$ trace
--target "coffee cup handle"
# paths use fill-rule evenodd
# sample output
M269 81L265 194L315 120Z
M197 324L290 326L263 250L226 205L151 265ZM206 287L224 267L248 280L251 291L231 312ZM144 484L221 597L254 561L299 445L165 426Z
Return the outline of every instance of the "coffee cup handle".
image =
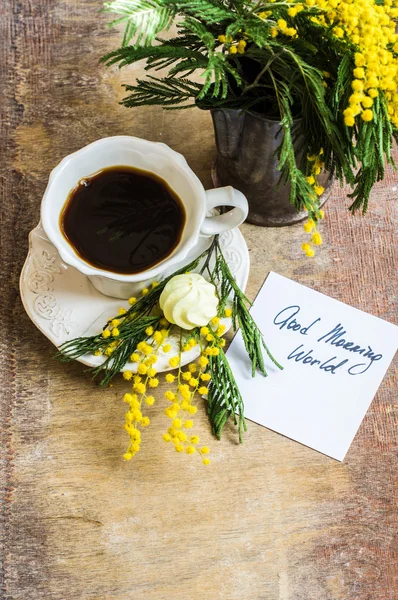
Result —
M212 236L237 227L244 222L248 214L248 203L246 197L239 191L230 186L218 188L205 191L207 200L206 210L209 211L214 208L222 206L230 206L235 208L225 214L205 218L201 228L201 234L207 236Z

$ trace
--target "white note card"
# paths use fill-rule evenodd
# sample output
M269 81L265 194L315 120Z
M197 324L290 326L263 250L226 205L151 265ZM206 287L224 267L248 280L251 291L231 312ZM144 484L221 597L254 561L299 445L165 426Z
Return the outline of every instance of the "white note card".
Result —
M284 369L280 371L264 353L268 378L259 373L252 379L250 362L247 357L240 331L235 337L227 353L228 359L245 403L245 417L255 422L338 460L343 460L398 347L398 327L390 323L354 308L275 273L270 272L252 307L251 314L262 332L267 346Z

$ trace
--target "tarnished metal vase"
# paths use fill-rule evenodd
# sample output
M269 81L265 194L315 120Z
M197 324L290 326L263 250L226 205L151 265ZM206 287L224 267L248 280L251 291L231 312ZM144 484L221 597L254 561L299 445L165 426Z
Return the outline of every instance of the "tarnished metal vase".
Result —
M277 168L278 160L275 153L281 142L280 124L276 121L268 119L259 114L231 109L211 109L215 133L217 153L213 165L212 176L215 187L231 185L246 195L249 205L248 222L262 226L281 226L293 224L308 217L306 211L298 212L289 200L290 185L278 184L280 173ZM326 172L318 176L318 183L326 189L320 199L322 205L329 195L332 182Z

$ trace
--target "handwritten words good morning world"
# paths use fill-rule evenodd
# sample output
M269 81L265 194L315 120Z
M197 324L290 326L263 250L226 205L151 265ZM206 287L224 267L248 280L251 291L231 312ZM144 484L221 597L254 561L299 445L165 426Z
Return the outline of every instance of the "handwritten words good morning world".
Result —
M315 367L327 373L336 374L337 370L347 371L349 375L360 375L364 373L377 361L381 360L383 355L374 351L370 345L362 345L351 339L343 324L339 323L327 331L322 330L322 319L319 317L307 325L300 322L300 306L293 305L285 308L276 315L273 322L280 330L287 329L296 335L296 339L300 336L311 336L311 341L304 340L304 343L299 344L287 357L287 359L306 365ZM325 344L331 347L332 351L335 355L323 361L317 358L315 344Z

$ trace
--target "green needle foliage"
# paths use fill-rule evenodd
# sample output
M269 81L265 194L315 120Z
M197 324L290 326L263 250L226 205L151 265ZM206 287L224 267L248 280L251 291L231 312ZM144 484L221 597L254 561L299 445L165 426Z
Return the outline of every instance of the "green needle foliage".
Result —
M281 125L281 142L277 155L282 182L291 184L290 200L298 210L305 208L316 221L320 216L316 190L306 179L323 169L342 182L353 186L351 210L366 211L370 192L375 182L383 178L385 160L392 164L391 149L394 138L398 139L398 98L396 94L398 66L398 37L393 34L394 9L372 0L355 0L346 3L347 9L339 11L345 0L305 0L305 4L294 1L275 2L244 0L114 0L105 3L105 9L119 17L111 23L125 23L123 46L101 58L108 65L117 64L121 67L145 60L148 77L124 86L128 94L121 103L128 107L159 105L167 109L181 109L196 106L203 109L229 108L254 112L279 121ZM370 116L360 104L372 81L372 69L376 69L376 89ZM358 97L352 96L358 66L364 66L363 90ZM177 23L177 36L167 40L161 37L173 23ZM376 37L373 46L368 33L373 27ZM350 20L357 18L357 30L350 28ZM309 155L318 159L315 171ZM352 15L344 21L344 10ZM347 108L353 108L353 114L345 112ZM154 75L162 69L162 76Z
M219 314L223 314L226 304L232 302L232 310L233 328L235 332L240 327L246 351L250 359L252 366L252 376L254 377L257 369L264 375L267 376L264 364L263 347L271 360L278 368L282 369L281 365L275 359L270 352L264 341L262 334L255 322L249 311L251 304L249 300L239 287L236 282L223 255L218 238L214 240L215 266L211 271L208 265L205 264L201 271L207 270L210 279L219 291L220 304L219 309Z
M232 419L234 425L238 426L238 430L239 442L242 443L242 433L247 430L244 415L244 403L240 392L227 359L221 347L218 355L209 357L209 371L211 374L211 380L208 388L207 403L207 411L214 435L220 440L223 429L228 420Z

